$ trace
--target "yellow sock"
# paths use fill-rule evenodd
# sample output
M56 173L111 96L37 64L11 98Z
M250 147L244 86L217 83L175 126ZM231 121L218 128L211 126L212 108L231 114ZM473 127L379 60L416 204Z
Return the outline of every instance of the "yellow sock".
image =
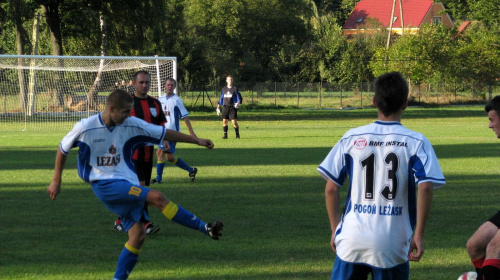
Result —
M177 213L179 209L177 205L177 204L174 203L170 201L167 205L162 211L163 215L167 217L170 220L174 219L173 218Z
M131 252L137 255L140 254L141 250L142 249L137 249L128 244L128 241L125 245L125 248Z

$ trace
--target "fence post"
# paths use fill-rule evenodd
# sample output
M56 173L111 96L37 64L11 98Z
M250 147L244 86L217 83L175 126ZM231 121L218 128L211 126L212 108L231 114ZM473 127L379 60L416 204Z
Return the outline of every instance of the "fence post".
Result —
M320 81L319 99L319 109L323 108L321 106L323 105L321 104L322 98L322 78Z
M363 108L363 84L361 81L360 86L360 93L361 103L360 101L361 106L359 107Z
M299 107L299 88L300 82L298 82L297 85L297 107Z
M274 93L274 99L275 103L274 104L276 108L277 96L277 85L275 81L275 87L274 91L275 95Z
M342 93L342 84L340 84L340 108L344 107L343 106L342 103L342 97L343 99L342 95L343 91Z

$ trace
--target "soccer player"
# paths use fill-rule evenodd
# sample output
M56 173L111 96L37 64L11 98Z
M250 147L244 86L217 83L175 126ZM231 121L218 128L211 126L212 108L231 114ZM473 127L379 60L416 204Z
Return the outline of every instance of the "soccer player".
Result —
M470 237L467 243L467 250L472 263L476 270L477 274L477 279L486 280L495 280L500 279L500 211L479 227L475 233ZM485 110L488 114L489 126L496 135L500 140L500 95L495 97L485 105Z
M382 75L376 79L373 103L378 110L378 120L373 123L347 131L332 149L318 168L319 173L327 180L325 190L326 206L331 228L331 246L336 255L331 280L352 279L366 279L370 273L373 280L400 280L409 279L409 261L419 261L424 252L424 233L433 198L433 188L439 187L445 184L445 179L431 145L424 135L405 128L401 123L402 115L407 106L408 84L399 72L391 72ZM340 212L340 203L339 192L347 176L349 176L349 187L343 213Z
M228 124L228 120L231 120L234 128L237 139L240 139L239 128L237 121L237 110L241 103L241 96L237 88L233 86L233 78L230 74L226 78L226 82L227 86L222 89L221 95L216 110L218 115L221 113L220 108L222 105L223 131L224 133L222 138L227 140Z
M148 94L151 84L151 78L149 72L140 70L133 75L133 83L135 91L132 95L134 102L134 106L131 115L146 121L146 122L158 125L164 125L166 122L166 118L161 108L161 104L157 99L152 97ZM150 186L152 170L153 168L154 146L139 147L133 154L133 161L138 178L141 186ZM155 225L148 220L143 221L146 228L146 234L148 235L156 233L160 230L159 226ZM115 221L114 228L118 231L123 232L124 230L119 218ZM147 205L145 205L145 210L147 211Z
M78 122L68 134L62 139L57 152L53 179L47 189L50 198L54 200L60 192L63 169L70 149L78 146L78 175L86 182L90 183L94 193L108 209L120 217L124 228L128 233L128 239L118 259L118 263L113 280L120 280L127 279L138 260L145 238L145 229L142 220L148 214L144 210L144 205L150 205L160 210L164 216L173 221L182 225L201 232L216 240L221 236L222 223L218 221L208 224L204 222L185 209L169 200L163 193L140 185L134 169L132 155L137 146L158 144L167 140L171 141L192 143L212 149L214 144L209 140L195 137L166 129L162 126L153 125L135 117L130 117L133 106L133 100L129 93L118 88L108 96L105 111Z
M184 105L182 100L174 91L176 87L176 81L172 78L168 78L166 81L164 87L167 94L160 96L159 101L161 102L162 108L167 120L165 127L171 130L180 131L180 119L183 119L188 129L191 136L196 137L188 116L188 112ZM187 171L189 175L191 182L193 182L197 173L197 168L190 166L180 158L175 157L176 142L169 141L169 149L165 149L161 144L157 150L156 178L152 180L152 184L162 183L162 176L165 164L165 157L170 162L174 164L178 167Z

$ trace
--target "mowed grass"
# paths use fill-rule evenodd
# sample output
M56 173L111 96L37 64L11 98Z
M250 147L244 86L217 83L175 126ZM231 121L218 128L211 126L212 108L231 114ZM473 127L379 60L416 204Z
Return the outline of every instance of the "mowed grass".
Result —
M191 112L191 119L197 136L214 139L215 148L211 150L182 143L177 146L177 155L199 170L196 182L190 183L186 172L170 165L165 170L165 183L154 186L164 192L169 198L208 222L219 219L225 223L222 240L214 241L196 231L183 227L168 220L155 210L151 208L152 221L163 227L158 234L147 238L138 263L129 279L329 279L335 255L329 247L330 233L324 198L324 182L315 169L332 147L348 129L374 121L377 117L374 109L343 111L284 110L276 111L240 111L241 140L234 139L234 130L229 129L229 139L222 141L222 122L212 113ZM95 197L90 187L78 178L76 168L76 149L71 152L64 172L62 191L55 202L49 199L46 189L52 177L55 152L60 140L68 131L5 132L0 132L0 279L112 279L118 257L127 239L126 235L113 231L114 216ZM486 114L481 106L438 109L408 108L402 123L411 129L424 133L434 146L447 180L447 185L435 191L434 203L426 233L426 251L420 263L411 263L411 279L455 279L463 272L473 270L465 249L466 240L485 220L498 211L500 144L489 128Z

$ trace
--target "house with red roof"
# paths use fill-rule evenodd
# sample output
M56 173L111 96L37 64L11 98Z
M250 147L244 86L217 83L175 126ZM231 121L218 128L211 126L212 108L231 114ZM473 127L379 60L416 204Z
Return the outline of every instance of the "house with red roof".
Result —
M343 34L350 35L367 32L381 27L387 29L391 28L392 32L397 34L410 33L415 33L423 23L432 23L434 24L443 23L446 27L451 28L454 26L452 21L448 14L441 12L445 9L442 3L435 3L431 0L361 0L356 5L354 9L343 26ZM393 4L395 2L394 12L392 15ZM401 2L402 9L399 7Z

